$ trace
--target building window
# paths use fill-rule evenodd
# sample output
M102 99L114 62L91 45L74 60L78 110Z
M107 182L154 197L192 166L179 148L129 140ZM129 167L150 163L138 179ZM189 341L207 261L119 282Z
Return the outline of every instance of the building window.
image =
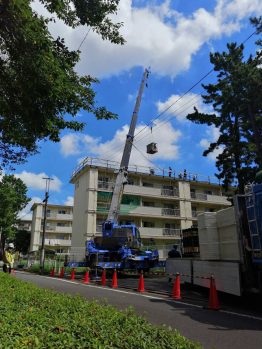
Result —
M66 225L66 223L64 223L58 222L57 225L59 227L65 227Z
M101 189L108 189L109 187L109 178L102 175L99 175L98 178L98 188Z
M213 194L212 191L208 190L206 190L203 192L207 195L212 195Z
M66 214L66 211L64 210L58 210L58 214Z
M47 209L46 213L47 211L46 216L49 217L51 216L51 211L52 210L48 209Z

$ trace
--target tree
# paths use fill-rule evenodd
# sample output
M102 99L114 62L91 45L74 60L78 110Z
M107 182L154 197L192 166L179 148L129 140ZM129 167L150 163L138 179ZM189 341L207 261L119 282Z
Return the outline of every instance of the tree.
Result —
M27 196L27 187L20 178L16 178L12 175L4 175L0 184L0 228L1 236L0 243L2 251L5 246L6 240L13 240L16 231L15 226L17 219L18 213L27 205L30 200Z
M29 250L30 244L30 239L31 235L29 231L25 230L15 230L14 242L15 250L23 254L27 254Z
M202 96L204 103L212 105L215 112L214 114L208 114L200 113L195 108L195 112L187 116L188 119L198 124L205 124L218 128L220 134L217 140L209 145L208 149L204 151L203 155L205 156L219 148L223 150L217 157L216 165L219 172L216 177L223 180L223 184L226 189L237 179L239 193L243 193L245 184L249 181L254 180L256 171L262 167L262 121L261 117L262 105L262 71L260 67L262 62L262 53L258 51L254 57L250 56L247 61L244 61L244 46L233 43L227 45L228 52L210 54L210 61L214 65L214 69L217 73L217 82L214 84L202 85L208 94Z
M38 141L48 139L57 143L62 129L82 130L84 125L76 120L70 120L67 115L75 117L80 108L94 114L99 119L117 118L115 114L107 111L105 107L97 107L95 101L95 93L91 85L99 81L89 76L79 76L74 69L80 58L80 51L71 51L66 47L64 39L59 37L53 38L49 32L48 27L49 21L56 21L51 18L44 18L31 9L31 0L1 0L0 5L0 158L0 169L7 166L24 161L28 155L36 153L38 149ZM115 44L123 44L124 40L119 33L120 23L113 23L109 16L117 12L119 0L106 1L102 0L40 0L51 14L55 14L69 26L74 27L81 25L87 25L104 39L109 40Z

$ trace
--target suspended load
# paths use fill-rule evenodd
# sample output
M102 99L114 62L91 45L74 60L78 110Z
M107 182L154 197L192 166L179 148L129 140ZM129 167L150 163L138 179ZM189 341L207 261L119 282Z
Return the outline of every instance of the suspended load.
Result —
M147 153L150 154L154 154L158 152L157 145L157 143L153 143L153 142L147 145Z

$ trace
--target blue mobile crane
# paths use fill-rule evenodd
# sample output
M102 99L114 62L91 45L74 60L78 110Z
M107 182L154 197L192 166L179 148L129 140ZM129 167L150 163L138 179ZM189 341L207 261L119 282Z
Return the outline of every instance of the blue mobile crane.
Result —
M131 121L129 131L127 135L124 149L113 192L111 203L106 221L102 225L102 237L97 237L92 240L87 241L86 246L86 258L87 264L91 267L98 267L112 269L126 269L147 270L158 265L159 255L157 250L143 250L139 229L133 224L122 225L118 223L118 219L120 210L120 206L123 195L124 187L128 182L128 168L133 142L135 129L142 96L148 78L149 72L146 68L143 75ZM156 152L156 145L154 142L152 151Z

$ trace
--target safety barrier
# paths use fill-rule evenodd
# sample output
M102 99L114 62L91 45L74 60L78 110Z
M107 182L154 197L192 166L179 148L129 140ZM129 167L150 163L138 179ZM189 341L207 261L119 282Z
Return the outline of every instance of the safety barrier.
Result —
M203 279L210 280L209 292L209 296L207 309L214 310L219 310L220 308L215 282L215 279L213 275L209 276L194 276L194 278L198 278ZM188 274L178 273L173 274L167 273L161 273L156 275L163 275L168 276L172 280L173 278L173 284L172 291L170 296L175 300L179 300L182 299L181 292L181 276L188 277L192 276ZM145 287L144 273L141 270L140 274L132 272L128 274L135 274L136 276L140 275L138 283L137 291L141 293L146 292ZM114 270L111 282L111 288L118 288L117 270L115 268ZM103 268L101 278L99 278L99 282L103 287L107 285L106 272ZM85 284L89 284L91 280L89 278L89 274L88 269L84 274L82 281ZM75 280L75 270L73 267L69 275L70 280ZM65 275L63 267L58 277L62 279ZM56 269L52 268L50 274L51 278L55 276L55 270ZM149 275L154 275L157 273L149 273ZM97 285L97 277L95 282Z

